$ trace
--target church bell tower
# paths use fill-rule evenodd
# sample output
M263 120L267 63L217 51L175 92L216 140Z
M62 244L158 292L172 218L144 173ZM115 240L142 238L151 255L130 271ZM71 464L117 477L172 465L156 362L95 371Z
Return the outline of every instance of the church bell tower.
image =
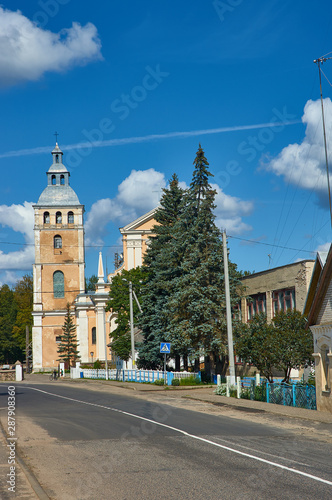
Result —
M78 197L69 184L70 173L62 162L63 154L57 142L52 152L53 161L47 173L47 185L34 208L34 224L35 262L33 268L34 295L33 308L34 323L32 332L33 336L33 362L34 372L58 365L57 343L62 332L67 303L73 304L77 295L85 292L85 281L84 270L85 266L83 217L84 206L80 204Z

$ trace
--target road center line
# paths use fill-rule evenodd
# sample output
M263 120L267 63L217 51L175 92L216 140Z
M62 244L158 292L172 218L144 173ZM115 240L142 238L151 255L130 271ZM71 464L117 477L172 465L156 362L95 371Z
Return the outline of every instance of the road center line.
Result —
M141 420L152 423L152 424L169 429L191 438L223 449L242 456L291 472L332 486L332 482L296 469L285 466L256 456L248 453L246 453L210 440L191 434L183 430L150 419L115 408L92 403L56 394L32 387L26 386L26 388L40 392L49 395L74 402L113 411L119 413Z

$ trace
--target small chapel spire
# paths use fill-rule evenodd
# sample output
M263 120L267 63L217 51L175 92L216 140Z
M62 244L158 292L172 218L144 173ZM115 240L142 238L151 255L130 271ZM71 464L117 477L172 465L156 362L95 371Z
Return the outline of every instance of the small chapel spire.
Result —
M104 273L102 257L102 252L99 252L99 256L98 271L98 283L105 283L104 278Z

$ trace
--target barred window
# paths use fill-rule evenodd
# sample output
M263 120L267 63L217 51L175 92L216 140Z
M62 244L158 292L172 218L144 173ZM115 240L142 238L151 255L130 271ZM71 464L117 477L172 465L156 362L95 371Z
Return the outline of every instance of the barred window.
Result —
M274 315L279 312L282 311L286 312L288 310L292 310L296 308L295 295L295 289L293 288L291 289L286 289L274 291L272 296L273 308L273 313Z
M54 298L64 298L64 275L62 271L55 271L53 275L53 290Z
M266 313L266 294L264 293L262 294L257 294L253 295L247 299L247 301L248 321L252 319L257 314Z
M74 214L71 210L69 213L68 211L68 224L73 224L74 222Z
M55 237L54 235L54 248L57 249L61 249L62 247L62 237L60 235L56 235Z

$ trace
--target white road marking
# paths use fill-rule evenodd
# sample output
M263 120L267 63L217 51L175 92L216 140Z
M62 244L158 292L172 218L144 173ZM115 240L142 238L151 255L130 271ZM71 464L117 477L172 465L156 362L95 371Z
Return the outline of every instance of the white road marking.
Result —
M332 482L296 469L279 464L248 453L246 453L210 440L191 434L183 430L150 419L115 408L87 402L52 393L32 387L26 386L29 389L37 391L49 395L74 402L105 409L119 413L151 423L174 431L189 437L220 448L245 457L291 472L332 486Z

